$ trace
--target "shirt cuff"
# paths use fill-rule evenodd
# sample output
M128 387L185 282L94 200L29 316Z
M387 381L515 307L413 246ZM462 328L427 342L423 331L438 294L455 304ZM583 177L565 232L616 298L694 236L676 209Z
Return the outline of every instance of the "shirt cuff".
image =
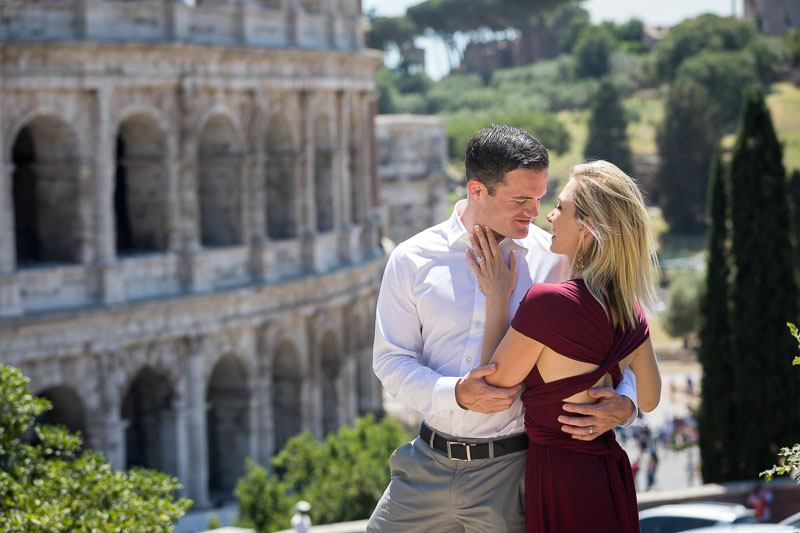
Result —
M449 411L465 411L458 403L455 396L455 387L460 377L442 377L437 380L433 390L432 407L434 412Z

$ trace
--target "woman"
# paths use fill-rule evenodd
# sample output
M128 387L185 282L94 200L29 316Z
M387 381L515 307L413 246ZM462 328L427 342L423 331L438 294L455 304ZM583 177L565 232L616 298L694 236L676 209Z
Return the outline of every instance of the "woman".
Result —
M524 382L528 389L522 394L529 444L525 483L526 532L639 532L634 482L628 458L610 431L590 441L577 440L562 431L557 419L565 402L593 403L586 390L596 386L617 386L623 369L629 366L635 372L639 408L648 412L657 406L660 396L660 377L645 318L639 304L649 309L655 300L656 258L642 196L632 179L607 161L597 161L574 166L569 180L547 220L553 225L551 251L570 257L573 279L559 284L538 284L529 289L506 333L508 301L516 279L516 262L513 255L507 267L491 232L477 231L472 240L476 257L467 256L487 300L487 317L481 363L496 362L497 370L485 380L493 386L508 387Z

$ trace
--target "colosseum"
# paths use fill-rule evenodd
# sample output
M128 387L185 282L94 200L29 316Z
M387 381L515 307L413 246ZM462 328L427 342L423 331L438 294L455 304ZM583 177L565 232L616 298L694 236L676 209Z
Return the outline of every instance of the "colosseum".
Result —
M82 432L87 446L102 451L114 467L149 466L176 475L199 507L231 491L248 455L264 465L290 436L307 429L319 438L362 413L381 410L380 388L370 369L374 307L385 258L380 242L381 225L374 156L375 74L382 56L364 47L365 22L359 0L197 0L196 4L167 0L4 0L0 6L0 361L23 369L35 393L50 399L55 407L46 418Z

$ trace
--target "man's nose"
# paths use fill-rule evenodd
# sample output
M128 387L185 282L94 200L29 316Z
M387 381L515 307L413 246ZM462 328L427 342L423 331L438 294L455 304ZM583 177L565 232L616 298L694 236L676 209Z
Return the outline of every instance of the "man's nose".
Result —
M534 218L538 216L539 210L539 202L535 201L526 206L524 212L527 217Z

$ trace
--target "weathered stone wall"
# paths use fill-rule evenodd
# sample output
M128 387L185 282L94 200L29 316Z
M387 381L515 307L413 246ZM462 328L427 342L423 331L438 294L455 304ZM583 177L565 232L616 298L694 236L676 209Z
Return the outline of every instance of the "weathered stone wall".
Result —
M442 221L448 216L447 209L446 171L447 159L447 139L444 119L431 116L407 115L380 115L375 118L378 155L378 173L380 181L380 193L385 212L384 221L386 226L385 233L396 244L429 227Z
M365 50L353 29L362 25L359 2L199 2L197 7L158 2L3 2L0 11L0 254L0 360L23 369L34 390L55 402L49 419L83 431L88 445L101 451L120 469L137 463L176 474L199 506L230 493L247 455L264 465L289 436L306 429L321 437L363 412L381 411L380 386L370 370L375 301L385 259L379 243L380 223L371 133L376 100L374 74L381 56ZM268 18L279 13L274 46L265 38ZM325 28L315 39L295 33L302 25ZM240 17L242 10L263 11L261 18Z

